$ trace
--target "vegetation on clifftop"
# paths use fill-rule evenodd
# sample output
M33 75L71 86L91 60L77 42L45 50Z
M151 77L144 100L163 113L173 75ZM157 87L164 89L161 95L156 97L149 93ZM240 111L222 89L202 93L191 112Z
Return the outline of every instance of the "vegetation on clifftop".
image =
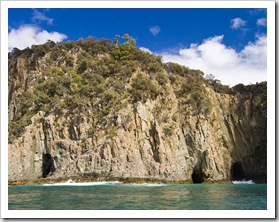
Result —
M84 113L90 110L98 122L102 122L105 117L118 111L130 104L152 100L162 101L168 97L170 91L174 92L180 107L180 112L188 111L198 115L209 115L212 105L207 98L206 87L211 87L215 92L236 95L242 95L252 96L261 94L263 98L266 97L266 82L247 86L240 84L231 88L224 85L212 75L205 78L203 71L190 69L172 62L162 63L162 57L145 52L136 47L136 42L134 38L126 34L121 39L118 34L113 41L106 39L97 39L90 37L73 42L72 41L57 43L50 41L42 45L34 45L23 50L15 49L9 53L9 108L11 108L9 118L9 144L21 135L25 127L30 124L30 120L33 115L41 111L58 115L65 112L69 114ZM171 134L173 130L171 126L165 126L165 134ZM266 98L265 103L259 104L259 108L266 112ZM160 107L161 112L167 107L162 103ZM159 114L160 109L154 109L154 114Z

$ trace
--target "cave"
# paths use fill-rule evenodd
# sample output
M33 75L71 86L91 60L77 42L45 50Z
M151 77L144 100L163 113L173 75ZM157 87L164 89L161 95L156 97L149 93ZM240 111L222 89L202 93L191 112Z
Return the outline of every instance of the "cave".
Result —
M51 154L43 154L43 159L42 157L43 161L42 170L43 174L43 178L47 177L47 176L49 173L54 171L54 167L53 160Z
M201 172L199 172L195 169L194 168L192 175L191 174L192 180L192 182L195 183L202 183L204 181L202 176Z
M245 179L245 174L243 169L242 166L241 162L236 162L232 164L231 171L231 179L234 180L241 180Z

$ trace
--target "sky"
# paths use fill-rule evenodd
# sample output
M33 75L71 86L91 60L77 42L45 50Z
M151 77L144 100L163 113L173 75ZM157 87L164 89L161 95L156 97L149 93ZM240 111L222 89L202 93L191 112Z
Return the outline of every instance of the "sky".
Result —
M202 70L205 74L212 74L224 84L231 86L241 83L250 84L267 80L267 10L262 8L164 8L50 8L8 8L8 46L10 51L15 47L22 49L35 44L41 44L51 39L56 42L65 41L73 41L90 36L97 38L104 38L113 39L116 34L123 35L127 33L136 39L136 46L147 52L163 56L163 62L175 62L190 68Z

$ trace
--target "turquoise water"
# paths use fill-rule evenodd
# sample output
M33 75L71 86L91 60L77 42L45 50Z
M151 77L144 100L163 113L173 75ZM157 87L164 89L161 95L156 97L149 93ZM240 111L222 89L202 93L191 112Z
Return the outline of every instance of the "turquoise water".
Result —
M267 210L267 188L266 184L186 184L182 185L164 184L145 184L139 185L115 183L111 183L97 184L92 183L90 184L67 184L58 186L54 185L37 185L9 186L9 201L8 206L9 210Z

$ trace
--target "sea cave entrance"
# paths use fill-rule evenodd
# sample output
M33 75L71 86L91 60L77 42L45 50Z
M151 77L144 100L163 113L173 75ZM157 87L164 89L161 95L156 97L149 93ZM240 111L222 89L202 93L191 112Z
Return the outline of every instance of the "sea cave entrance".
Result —
M192 175L191 174L192 179L192 182L195 183L200 183L204 182L201 172L200 172L195 169L194 168Z
M245 175L241 162L236 162L232 164L231 171L231 178L233 181L236 180L241 180L245 179Z
M54 171L54 167L53 160L51 154L43 154L43 163L42 168L43 174L43 178L47 177L47 176L49 173Z

